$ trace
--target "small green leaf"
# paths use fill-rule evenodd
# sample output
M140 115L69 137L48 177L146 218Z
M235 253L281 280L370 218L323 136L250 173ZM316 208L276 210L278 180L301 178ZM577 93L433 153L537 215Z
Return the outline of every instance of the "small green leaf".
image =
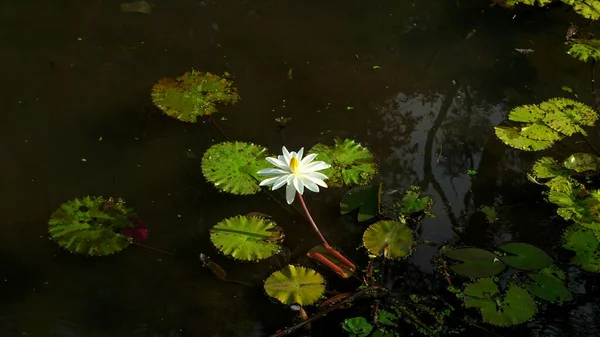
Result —
M382 255L388 259L399 259L407 257L411 254L414 242L412 229L408 228L402 218L402 222L398 221L390 221L388 220L380 221L372 225L364 232L363 239L363 243L370 253L377 256Z
M367 322L367 320L363 317L356 317L350 318L345 320L342 324L342 328L349 333L350 337L367 337L372 332L373 326Z
M567 52L567 53L574 58L579 60L583 62L587 62L591 58L597 61L600 59L600 40L594 39L572 39L566 43L571 46Z
M325 281L323 277L310 268L298 266L289 265L283 269L274 273L265 280L264 288L268 295L287 305L295 304L308 305L315 303L323 294L325 290Z
M344 195L340 203L341 214L344 215L358 209L358 221L361 222L369 220L379 215L380 210L381 188L381 184L369 186L359 186L352 189L345 194Z
M418 188L412 188L411 190L407 190L401 201L396 205L397 209L399 207L401 214L408 215L419 212L426 211L433 206L433 200L431 197L427 196L421 198Z
M335 187L359 185L364 185L370 182L376 172L375 158L370 151L359 143L349 139L342 141L336 138L334 147L322 144L316 144L308 153L317 153L319 159L331 165L331 167L321 172L329 177L327 184Z
M554 277L546 275L536 274L529 274L530 278L537 284L527 284L526 289L535 296L541 299L552 302L566 302L572 300L572 296L569 290L565 287L561 281Z
M531 173L536 179L545 179L552 178L563 175L569 174L569 171L560 165L554 158L550 157L542 157L541 159L537 160L534 164L532 168Z
M486 216L486 220L490 223L494 223L497 219L497 214L495 209L493 208L495 207L487 206L483 206L481 209L481 210Z
M502 272L507 267L496 254L479 248L463 248L461 249L455 249L444 252L445 256L453 260L464 262L465 263L450 266L450 269L459 274L464 276L477 278L493 276Z
M281 247L278 243L278 238L282 238L281 231L274 222L260 217L237 216L221 221L210 230L210 239L217 249L223 253L239 260L254 261L261 259L267 258L280 251Z
M266 148L255 144L240 142L224 142L210 147L204 154L202 160L202 171L207 181L211 182L219 190L234 194L243 195L255 194L260 191L259 183L262 178L257 175L258 170L271 166L265 159L268 154Z
M167 115L185 122L196 123L198 116L209 115L218 111L214 105L218 103L229 104L235 104L239 99L236 89L232 86L232 82L219 76L209 73L204 73L193 70L175 78L163 78L152 87L152 97L153 103Z
M395 322L398 318L398 316L388 311L382 309L377 311L377 323L380 324L390 326L396 326L396 322Z
M513 256L503 256L499 258L507 264L512 267L523 270L538 270L550 266L553 262L552 258L545 252L539 248L529 244L523 243L509 243L501 246L500 249L506 252L514 254Z
M135 218L135 212L130 208L126 207L124 201L119 198L88 197L76 198L61 205L57 210L53 212L48 222L50 236L61 247L72 253L93 256L105 256L121 251L132 243L132 239L120 233L130 228L137 229L138 225L130 218Z

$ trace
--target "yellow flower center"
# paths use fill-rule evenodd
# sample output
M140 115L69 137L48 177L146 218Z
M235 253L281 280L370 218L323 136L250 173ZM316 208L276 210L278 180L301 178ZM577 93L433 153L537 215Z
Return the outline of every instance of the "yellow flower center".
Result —
M291 172L295 174L299 166L300 162L297 158L295 156L291 158L289 166L290 166Z

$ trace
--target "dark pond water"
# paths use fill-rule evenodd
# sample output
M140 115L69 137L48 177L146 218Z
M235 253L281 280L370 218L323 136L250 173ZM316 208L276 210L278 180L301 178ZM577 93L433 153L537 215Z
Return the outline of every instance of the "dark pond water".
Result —
M209 123L187 124L166 117L151 104L150 87L163 76L178 76L190 69L233 74L242 99L236 106L221 107L220 123L232 139L261 143L276 153L283 144L295 150L339 137L353 138L368 146L376 155L385 189L402 191L413 183L435 199L435 218L424 221L420 236L433 244L419 246L409 263L415 285L434 278L430 259L442 241L492 248L511 239L535 244L554 254L565 270L578 300L564 307L545 306L533 322L512 330L497 330L498 335L541 336L600 336L598 279L568 265L568 255L558 249L562 224L553 219L554 209L543 202L539 189L527 182L524 173L534 157L508 149L494 137L492 127L502 121L511 107L566 94L560 86L572 87L584 102L591 103L589 67L565 55L564 36L569 23L596 30L567 8L506 10L482 1L395 1L153 0L151 15L121 12L119 0L1 1L0 6L0 65L2 72L0 143L0 225L0 336L265 336L291 323L293 313L268 299L261 288L221 282L199 264L197 255L204 252L224 267L232 278L259 285L267 275L287 262L283 257L255 265L235 263L216 253L208 238L208 229L223 218L253 211L272 214L285 228L293 259L319 242L302 218L288 213L265 196L240 197L219 193L201 176L200 159L207 147L224 139ZM63 201L87 195L122 196L150 226L148 245L177 253L174 257L135 247L105 258L84 258L66 253L47 238L47 218ZM364 262L364 252L356 250L363 228L339 215L338 202L343 191L329 190L306 198L325 234L356 261ZM314 336L342 336L338 321L347 315L342 313L315 324ZM489 225L477 211L483 205L496 205L501 220ZM281 134L274 119L280 115L293 119ZM519 54L514 48L535 49L530 55ZM333 286L345 284L327 273Z

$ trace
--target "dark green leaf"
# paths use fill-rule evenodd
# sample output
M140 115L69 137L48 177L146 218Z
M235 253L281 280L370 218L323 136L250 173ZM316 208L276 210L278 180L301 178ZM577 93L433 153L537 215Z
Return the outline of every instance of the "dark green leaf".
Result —
M464 276L477 278L493 276L502 272L507 266L500 260L496 254L479 248L463 248L448 251L444 253L448 258L455 260L465 262L463 263L450 266L450 269L459 274Z
M358 221L360 222L369 220L379 215L381 194L381 184L376 185L356 187L344 194L340 203L341 215L346 214L358 209Z
M514 254L514 256L507 256L499 257L502 261L511 266L523 270L538 270L550 266L553 262L552 258L545 252L539 248L529 244L523 243L509 243L499 247L504 251Z
M537 284L527 284L526 287L533 295L544 300L552 302L564 302L572 300L572 296L569 290L565 287L561 281L554 277L546 275L536 274L529 274L530 278Z
M342 324L342 328L349 333L350 337L364 337L369 336L373 328L373 326L367 322L367 320L363 317L356 317L350 318L345 320Z

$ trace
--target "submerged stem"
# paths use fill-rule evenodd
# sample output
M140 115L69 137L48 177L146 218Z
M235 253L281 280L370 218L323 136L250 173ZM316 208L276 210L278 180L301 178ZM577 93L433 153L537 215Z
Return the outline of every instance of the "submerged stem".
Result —
M134 245L141 247L145 249L157 252L168 255L172 256L176 256L176 254L171 252L169 252L156 248L150 246L144 245L140 243L134 243Z
M212 114L210 114L208 115L209 119L212 123L222 135L227 141L230 141L229 137L227 135L216 121L212 116Z

